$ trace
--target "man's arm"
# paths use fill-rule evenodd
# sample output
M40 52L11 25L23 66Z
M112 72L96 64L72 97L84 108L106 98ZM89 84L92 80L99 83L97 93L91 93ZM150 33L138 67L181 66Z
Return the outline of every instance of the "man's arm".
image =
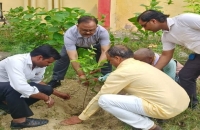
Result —
M63 99L66 100L70 99L70 95L56 90L55 88L53 91L53 95L54 95ZM44 85L48 85L44 82L40 82L39 84Z
M163 51L158 61L155 66L157 68L161 70L162 69L167 65L172 58L173 57L174 49L167 51Z
M80 77L83 75L84 75L84 73L81 69L81 67L79 63L75 61L71 62L72 66L76 72ZM73 60L77 60L78 58L78 54L76 50L68 50L67 53L70 59L70 61Z
M31 98L40 99L40 100L44 100L44 102L49 106L47 107L52 107L54 104L54 100L49 96L43 93L39 92L40 93L30 95Z
M106 54L107 50L110 48L110 44L108 45L101 46L101 53L98 63L100 63L102 61L107 59Z
M82 113L78 116L74 116L61 122L62 125L73 125L79 123L80 123L84 120L86 120L91 116L99 109L98 100L101 95L106 94L116 94L118 93L125 87L129 84L130 84L131 80L128 78L123 77L120 72L113 74L113 71L106 81L99 92L98 93L89 103Z

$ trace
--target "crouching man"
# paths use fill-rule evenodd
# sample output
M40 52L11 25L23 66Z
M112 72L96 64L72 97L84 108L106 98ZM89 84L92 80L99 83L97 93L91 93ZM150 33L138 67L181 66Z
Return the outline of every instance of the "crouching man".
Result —
M110 113L120 120L128 124L133 127L138 129L149 130L161 130L162 128L155 124L149 117L160 119L168 119L174 117L182 112L187 109L190 100L187 94L184 89L180 86L172 79L161 71L154 67L150 65L140 61L133 59L133 52L128 48L124 46L120 45L115 45L108 50L106 54L107 58L113 66L117 69L111 73L106 80L104 84L99 92L90 102L83 112L78 116L74 116L61 122L61 124L66 125L70 125L80 123L85 120L86 120L98 110L99 106L106 111ZM129 95L117 95L122 90L126 91Z
M52 86L45 85L42 81L46 66L47 66L60 58L59 53L55 49L48 45L43 45L26 54L20 54L12 56L0 61L0 95L0 108L11 114L13 119L10 126L12 128L18 128L18 129L22 128L40 126L48 123L48 120L44 119L40 119L28 118L28 117L33 115L33 113L29 107L31 105L39 100L44 100L44 102L48 107L52 107L54 104L54 100L49 96L53 93L55 95L64 99L69 99L69 95L53 90Z

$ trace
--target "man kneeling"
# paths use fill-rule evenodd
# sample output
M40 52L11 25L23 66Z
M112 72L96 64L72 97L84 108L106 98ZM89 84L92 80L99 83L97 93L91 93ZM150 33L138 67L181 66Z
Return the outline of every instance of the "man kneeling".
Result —
M128 48L124 46L120 45L115 45L108 50L106 55L108 59L113 66L117 67L115 71L110 74L99 92L90 102L83 112L78 117L74 116L69 119L62 121L61 124L66 125L79 123L87 119L98 110L99 106L116 117L120 120L132 126L132 127L147 130L161 130L161 128L152 121L149 117L160 119L168 119L173 117L177 115L186 110L189 104L189 98L185 90L166 74L154 67L150 65L140 61L133 59L133 52ZM117 95L122 89L130 95Z
M4 110L8 113L10 113L13 119L11 122L11 128L16 128L21 129L19 128L33 127L43 125L48 123L48 120L44 119L40 119L28 118L28 117L33 115L33 113L29 107L31 105L39 100L44 100L48 107L52 107L54 104L54 100L50 96L52 93L57 96L64 99L68 99L70 98L68 94L62 93L55 90L50 86L44 84L42 81L46 66L47 66L60 58L59 53L55 49L48 45L43 45L34 49L32 52L24 54L20 54L9 57L1 61L0 62L0 109ZM26 81L30 81L29 83Z

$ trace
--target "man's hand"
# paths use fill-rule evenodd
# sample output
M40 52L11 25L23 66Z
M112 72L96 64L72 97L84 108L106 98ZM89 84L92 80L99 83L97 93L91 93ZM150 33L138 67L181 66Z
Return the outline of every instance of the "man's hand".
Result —
M82 120L77 117L79 116L74 116L70 118L62 121L59 123L62 125L74 125L82 122Z
M66 100L70 99L70 95L66 93L60 92L54 89L53 93L54 95L63 99Z
M85 75L79 75L79 79L80 83L84 85L85 86L89 86L89 81L87 80Z
M94 74L102 71L99 69L96 70L94 70L90 72L90 74Z
M51 99L50 95L47 101L44 102L47 104L48 108L52 107L53 106L55 102L54 101L52 97Z

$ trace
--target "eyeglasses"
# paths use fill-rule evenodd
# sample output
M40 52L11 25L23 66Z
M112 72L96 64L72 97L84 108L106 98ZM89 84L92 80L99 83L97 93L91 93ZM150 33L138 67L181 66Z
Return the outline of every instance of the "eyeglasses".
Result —
M142 27L146 27L146 26L149 21L145 22L147 23L141 25Z

